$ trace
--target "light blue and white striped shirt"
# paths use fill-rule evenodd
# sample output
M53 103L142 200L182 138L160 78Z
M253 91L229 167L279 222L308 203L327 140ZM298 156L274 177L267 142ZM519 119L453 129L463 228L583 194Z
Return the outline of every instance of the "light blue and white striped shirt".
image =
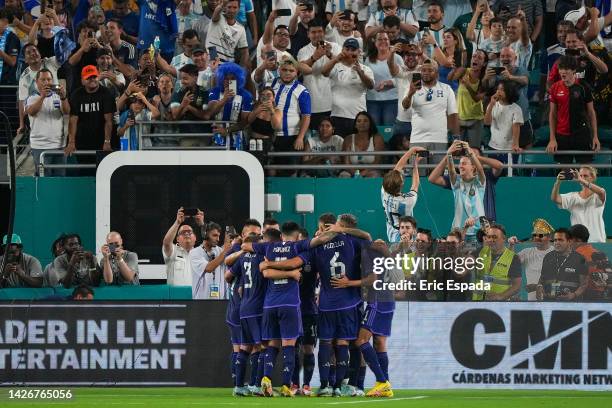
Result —
M485 216L484 201L486 182L481 183L478 176L469 181L465 181L457 174L455 183L451 185L454 197L454 216L452 228L462 229L467 219L471 217L475 218L476 222L474 226L469 228L466 232L467 236L474 236L480 227L479 217Z
M381 187L381 198L383 207L385 212L387 233L389 242L400 242L401 238L399 231L399 218L403 216L413 216L413 211L417 201L418 196L417 192L412 190L407 193L402 193L396 197L389 194Z

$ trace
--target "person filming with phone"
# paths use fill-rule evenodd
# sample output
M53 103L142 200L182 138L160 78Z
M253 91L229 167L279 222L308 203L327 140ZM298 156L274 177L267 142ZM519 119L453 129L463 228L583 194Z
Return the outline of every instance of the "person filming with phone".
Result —
M559 173L553 187L551 194L551 199L558 207L569 211L571 225L582 224L588 229L589 233L588 243L601 242L606 242L606 235L603 214L606 201L606 193L605 189L595 184L597 177L597 170L589 166L583 166L579 170L571 169L566 169ZM570 181L575 180L582 188L579 192L576 191L564 194L559 194L561 181Z
M115 231L111 231L106 238L106 243L101 248L103 258L100 263L103 273L104 280L107 285L139 285L139 280L138 255L134 252L125 250L123 246L123 240L120 234Z
M429 151L445 151L448 143L448 129L450 129L454 139L458 139L460 134L459 127L458 113L455 94L450 86L438 81L438 65L434 60L426 59L421 66L421 78L413 74L408 92L402 101L402 108L407 109L412 109L412 131L410 139L411 146L419 146ZM431 155L427 158L429 162L436 163L444 158L444 153Z
M196 208L188 208L180 207L177 212L175 221L171 226L164 237L162 247L162 252L167 273L167 281L168 285L184 286L192 286L192 279L191 264L189 254L196 244L196 237L192 225L186 222L193 217L195 224L200 227L204 227L204 212Z
M78 234L67 234L63 240L63 247L64 253L55 258L53 262L53 266L49 271L48 281L51 288L62 284L65 288L69 288L84 284L90 286L99 286L102 276L101 271L97 264L93 253L83 248L81 239Z

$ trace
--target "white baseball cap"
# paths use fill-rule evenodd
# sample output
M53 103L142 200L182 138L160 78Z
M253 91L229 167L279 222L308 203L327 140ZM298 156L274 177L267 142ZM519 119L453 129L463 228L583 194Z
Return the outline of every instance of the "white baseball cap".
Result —
M564 20L566 20L572 22L575 26L578 21L581 18L586 14L586 8L583 6L579 8L580 9L570 11L565 15Z

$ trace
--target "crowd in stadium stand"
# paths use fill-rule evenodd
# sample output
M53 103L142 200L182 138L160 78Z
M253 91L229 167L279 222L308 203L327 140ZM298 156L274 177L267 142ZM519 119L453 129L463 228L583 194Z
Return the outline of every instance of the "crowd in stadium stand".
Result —
M561 155L562 150L596 151L607 147L612 101L609 54L611 15L608 2L597 0L523 0L433 1L415 0L343 1L332 0L220 1L69 0L39 1L0 0L0 85L18 85L19 131L28 135L36 173L43 151L62 149L66 155L46 155L45 164L96 163L109 151L121 149L201 147L229 144L233 150L304 151L302 156L273 158L273 164L381 164L383 156L315 156L307 152L406 150L408 146L422 146L429 150L444 151L451 140L464 140L472 147L519 153L534 146L545 147L558 163L592 163L593 155ZM269 172L272 175L380 177L380 170L356 169ZM209 123L137 125L149 121L205 121ZM63 176L65 168L49 168L44 175ZM98 151L97 156L72 155L76 151ZM12 88L1 88L2 95L14 98ZM79 170L68 175L93 175L92 170ZM436 163L443 157L433 155L427 160ZM495 157L506 163L507 154ZM157 136L139 138L141 132Z

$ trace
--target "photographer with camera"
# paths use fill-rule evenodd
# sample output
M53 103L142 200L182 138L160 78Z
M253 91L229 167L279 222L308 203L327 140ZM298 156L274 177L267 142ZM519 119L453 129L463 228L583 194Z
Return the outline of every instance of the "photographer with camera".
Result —
M555 231L553 245L555 250L545 255L542 265L541 276L537 287L536 294L537 300L547 300L572 301L581 297L586 288L587 266L585 259L573 249L569 230L565 228L560 228Z
M23 247L21 239L17 234L12 234L12 238L8 244L8 237L5 235L2 242L2 250L3 254L0 258L0 266L2 263L4 256L6 256L6 265L0 276L0 288L15 287L41 287L43 283L43 276L41 264L38 259L28 254L23 252Z
M603 214L606 201L606 191L601 187L594 184L597 178L597 169L587 166L583 166L578 171L570 168L559 173L553 187L551 194L551 200L558 205L559 208L570 211L570 220L572 225L581 224L587 228L590 236L588 242L606 242L606 235ZM581 191L563 194L559 194L560 185L563 180L574 180L583 187Z
M123 248L123 241L121 235L115 231L111 231L106 238L106 244L101 247L103 258L100 263L100 268L102 268L104 280L107 285L139 285L138 269L138 254L128 251Z
M35 164L35 175L39 175L40 156L46 150L52 150L63 149L65 142L63 129L64 121L64 115L70 114L70 106L68 102L65 89L60 85L53 85L54 80L52 72L45 68L41 68L36 75L36 82L37 92L25 99L25 112L29 117L31 129L30 136L31 153ZM44 176L65 176L65 169L49 169ZM52 155L47 163L65 163L65 157L61 155Z
M81 237L77 234L69 234L64 237L63 242L64 253L54 259L52 268L49 269L49 286L54 287L60 284L67 288L83 284L91 286L99 286L102 275L92 252L84 250L81 243Z
M166 268L168 285L183 286L192 286L192 276L190 256L189 255L196 242L196 236L191 225L185 223L186 219L193 217L197 226L204 227L204 213L200 210L180 207L177 212L176 219L164 237L162 247L162 252Z
M608 301L612 300L612 265L609 259L605 253L598 250L588 243L590 236L589 230L583 224L575 224L569 228L572 244L576 252L584 257L588 267L587 286L583 295L585 301Z
M228 298L227 284L224 279L226 267L224 260L229 251L232 246L232 227L226 227L223 246L219 246L222 229L220 225L214 222L210 222L205 225L204 232L204 240L201 246L196 247L190 251L190 256L192 275L192 299L200 299L219 300Z

